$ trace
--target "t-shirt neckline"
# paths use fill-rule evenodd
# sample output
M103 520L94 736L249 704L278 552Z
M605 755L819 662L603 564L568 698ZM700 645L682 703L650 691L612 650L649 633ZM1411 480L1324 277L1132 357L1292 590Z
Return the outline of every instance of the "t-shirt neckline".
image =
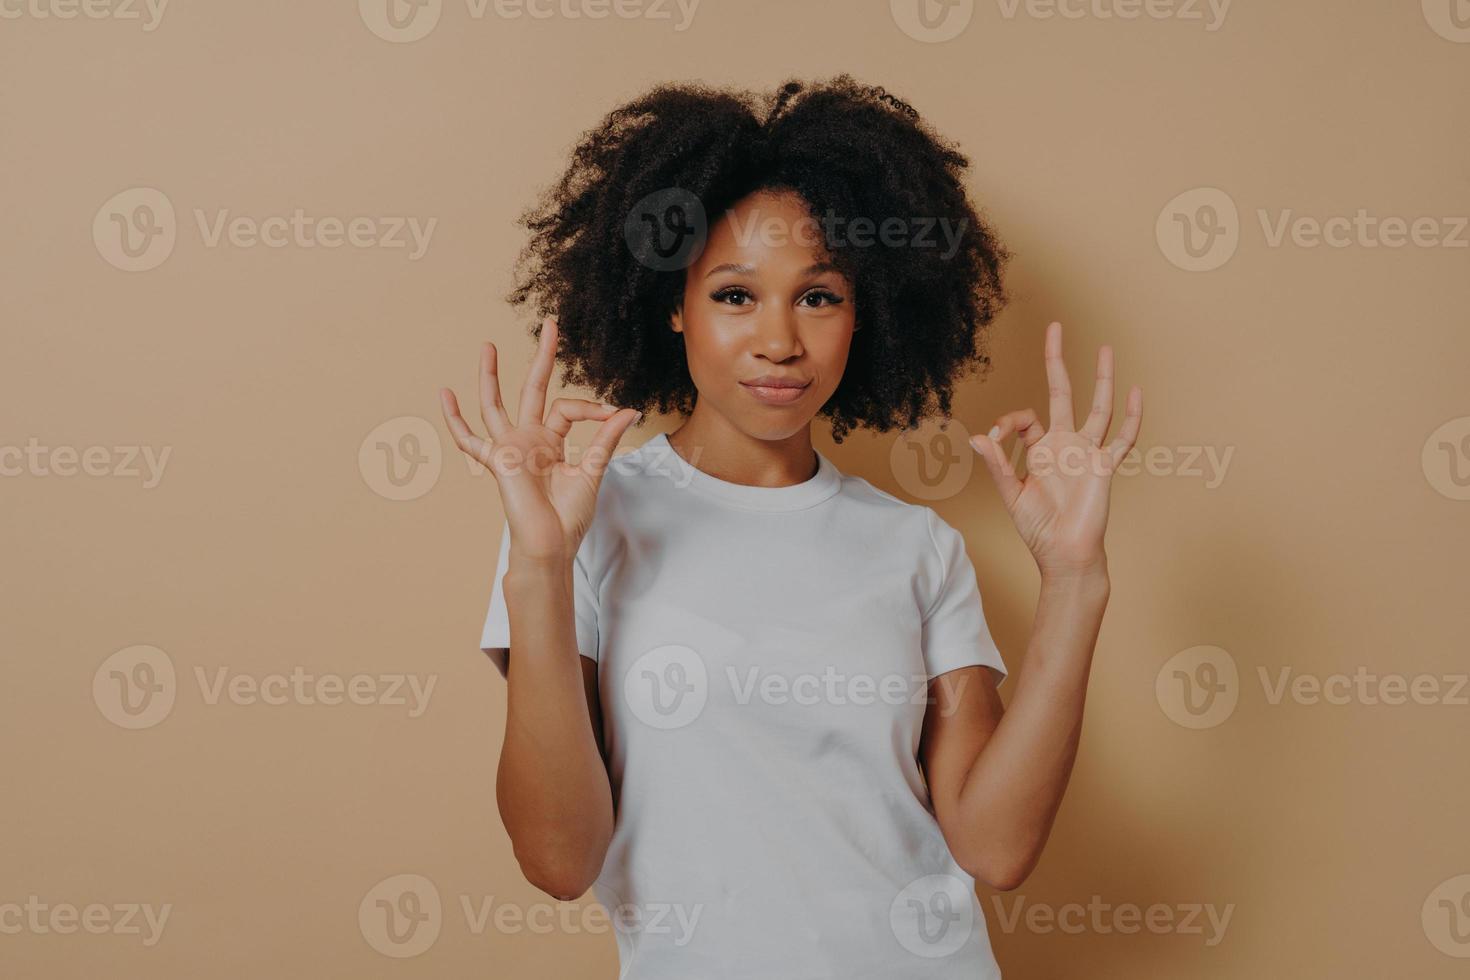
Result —
M841 486L841 474L833 463L818 450L814 449L818 463L817 471L812 477L801 483L778 487L765 487L734 483L716 477L699 469L684 459L670 444L666 433L660 432L644 444L654 449L658 456L653 462L666 472L674 475L677 486L686 487L735 507L761 511L790 511L809 507L831 497Z

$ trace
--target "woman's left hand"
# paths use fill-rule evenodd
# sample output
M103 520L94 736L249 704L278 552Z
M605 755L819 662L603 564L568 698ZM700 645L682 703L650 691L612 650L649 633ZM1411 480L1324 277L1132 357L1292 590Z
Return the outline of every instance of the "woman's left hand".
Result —
M1033 409L1022 410L1003 415L989 434L972 436L970 444L984 459L1009 514L1044 575L1064 575L1106 569L1104 542L1112 475L1136 442L1141 425L1142 389L1135 385L1128 394L1125 418L1116 439L1104 445L1112 418L1113 362L1111 347L1099 349L1093 406L1081 430L1075 430L1071 387L1062 357L1061 324L1050 323L1045 337L1045 360L1050 396L1050 430L1043 429ZM1019 479L999 443L1015 432L1026 449L1026 476Z

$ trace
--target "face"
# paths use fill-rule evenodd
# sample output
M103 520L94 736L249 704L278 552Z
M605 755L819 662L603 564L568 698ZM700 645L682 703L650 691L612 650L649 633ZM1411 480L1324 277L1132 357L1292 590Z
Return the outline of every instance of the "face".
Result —
M673 316L672 328L683 333L690 374L698 392L695 410L715 410L743 433L769 440L788 438L806 427L836 389L846 366L855 320L852 284L828 263L820 227L811 218L800 198L789 192L757 192L740 201L711 228L704 252L687 270L682 309Z

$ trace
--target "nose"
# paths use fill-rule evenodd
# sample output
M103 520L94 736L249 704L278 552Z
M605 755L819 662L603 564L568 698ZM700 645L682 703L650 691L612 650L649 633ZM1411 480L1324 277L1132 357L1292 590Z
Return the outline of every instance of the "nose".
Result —
M800 354L802 350L795 311L787 307L766 308L756 319L755 331L752 341L752 353L775 362L783 361Z

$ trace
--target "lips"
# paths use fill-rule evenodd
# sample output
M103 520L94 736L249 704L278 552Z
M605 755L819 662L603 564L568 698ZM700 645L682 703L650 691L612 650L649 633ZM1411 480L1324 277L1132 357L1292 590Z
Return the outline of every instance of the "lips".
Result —
M751 380L741 382L742 386L760 401L770 404L788 404L799 399L809 385L809 381L765 375Z

